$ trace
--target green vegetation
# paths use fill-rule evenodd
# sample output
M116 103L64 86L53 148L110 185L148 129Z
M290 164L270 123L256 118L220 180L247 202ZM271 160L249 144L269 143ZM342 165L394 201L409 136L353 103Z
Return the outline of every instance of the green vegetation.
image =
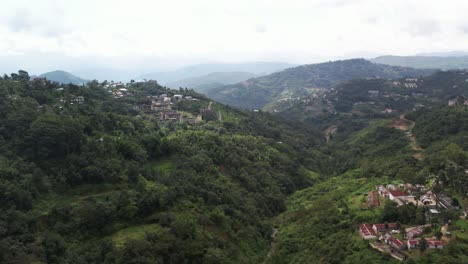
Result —
M403 226L427 223L425 209L411 204L397 207L395 203L381 201L381 207L370 209L366 202L368 192L378 184L409 182L429 184L435 193L446 192L455 197L458 205L466 206L467 181L466 106L460 103L452 107L440 107L440 83L449 86L465 77L459 72L437 73L426 78L420 88L427 96L424 100L431 106L407 114L407 118L416 122L411 132L423 148L420 158L415 158L410 137L397 127L398 115L380 113L390 99L376 99L375 105L353 111L355 100L369 100L369 88L385 92L397 91L404 94L405 89L395 88L391 82L379 79L349 81L313 100L328 108L320 114L292 116L240 110L214 102L190 89L174 90L162 87L153 81L127 84L128 95L116 99L106 88L108 83L91 82L85 85L59 84L41 79L31 80L26 71L0 78L0 245L0 262L5 263L397 263L393 258L370 248L355 231L362 222L400 222ZM453 209L432 220L437 228L450 221L449 231L454 235L442 250L414 253L408 263L465 263L467 254L466 220L459 220L459 210ZM180 94L198 99L173 102L173 109L194 117L211 104L212 116L194 124L159 120L154 114L148 114L135 108L136 103L164 93L168 95ZM390 104L401 111L409 111L418 100L400 99ZM347 62L358 69L344 70L347 79L366 69L359 60ZM460 82L450 93L462 103L462 87ZM405 69L384 70L390 75L408 73ZM291 108L297 113L312 100ZM337 128L326 136L322 132L328 128ZM334 68L336 62L320 66ZM328 83L339 82L334 77Z
M311 88L331 88L336 86L342 82L357 78L378 78L391 79L412 76L416 77L430 74L432 70L416 70L409 68L398 67L376 64L370 62L362 59L347 60L307 65L291 68L265 76L254 78L242 83L217 88L205 91L207 95L223 103L247 109L261 109L267 105L270 111L277 108L274 103L286 100L295 100L299 97L307 95L316 90Z
M68 72L62 71L52 71L50 72L44 73L39 75L39 77L44 78L51 81L59 83L68 84L74 84L79 85L87 83L88 81L72 74Z

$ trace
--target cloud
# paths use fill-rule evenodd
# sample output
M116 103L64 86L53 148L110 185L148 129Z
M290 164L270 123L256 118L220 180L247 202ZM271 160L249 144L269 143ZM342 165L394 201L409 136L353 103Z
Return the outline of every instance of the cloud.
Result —
M72 32L71 27L67 25L67 21L62 8L58 5L54 5L46 12L34 11L32 7L18 7L13 14L8 20L6 24L9 29L13 32L22 33L31 33L48 37L58 37Z
M267 27L263 24L257 24L255 28L255 31L258 33L263 34L261 33L266 33L268 31Z
M465 34L468 34L468 22L467 24L459 25L458 28L459 31Z
M420 37L429 37L441 31L441 27L439 23L435 20L421 20L417 21L410 21L410 25L407 26L405 30L413 36Z

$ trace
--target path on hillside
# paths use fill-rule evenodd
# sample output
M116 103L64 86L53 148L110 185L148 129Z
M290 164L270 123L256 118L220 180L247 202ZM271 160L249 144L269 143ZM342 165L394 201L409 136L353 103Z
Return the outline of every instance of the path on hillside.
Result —
M210 101L207 109L210 110L211 110L212 101Z
M275 249L277 235L278 233L278 229L274 227L272 227L272 232L271 236L270 249L263 263L267 263Z
M399 118L392 123L392 127L393 127L400 130L405 131L405 133L410 142L410 147L411 145L412 150L416 152L413 156L417 159L422 159L422 149L417 142L416 138L413 134L412 131L415 125L415 122L407 119L405 118L405 114L401 114Z
M325 130L325 135L327 143L330 139L332 135L333 136L337 131L338 127L335 125L333 125L329 127Z

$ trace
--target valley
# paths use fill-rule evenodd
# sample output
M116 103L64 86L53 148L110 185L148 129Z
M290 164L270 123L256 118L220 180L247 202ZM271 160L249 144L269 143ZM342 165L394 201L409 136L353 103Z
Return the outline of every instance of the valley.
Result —
M225 105L187 88L175 90L161 86L156 81L110 82L91 81L85 85L59 84L43 79L30 79L24 71L0 81L1 114L0 185L5 216L0 222L5 227L0 245L2 261L58 263L72 259L89 262L127 263L137 260L143 263L178 263L188 259L195 263L394 263L401 261L424 263L429 259L462 263L466 257L465 212L468 205L466 173L468 166L466 135L468 120L466 71L434 72L423 77L371 78L354 78L325 89L314 89L293 100L281 100L288 105L276 111L244 110ZM422 225L429 225L430 229L414 245L401 234ZM398 228L370 231L372 238L362 237L362 227L398 224ZM386 198L382 190L405 192L411 201ZM434 202L429 206L423 206L426 196ZM413 186L424 186L424 191L412 191ZM434 243L441 246L435 250L429 247Z

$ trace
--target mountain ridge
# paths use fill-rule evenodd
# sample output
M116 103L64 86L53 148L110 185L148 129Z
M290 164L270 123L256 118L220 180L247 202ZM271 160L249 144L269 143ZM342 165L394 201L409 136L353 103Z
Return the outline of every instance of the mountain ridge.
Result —
M238 107L251 109L255 108L259 109L269 105L268 110L274 110L274 102L295 98L307 95L318 89L327 89L337 85L342 82L357 78L380 78L389 79L413 76L420 76L432 73L435 70L421 70L396 66L391 66L374 63L364 59L353 59L313 64L308 64L286 69L272 74L251 79L237 84L220 87L206 91L207 95L223 103Z

